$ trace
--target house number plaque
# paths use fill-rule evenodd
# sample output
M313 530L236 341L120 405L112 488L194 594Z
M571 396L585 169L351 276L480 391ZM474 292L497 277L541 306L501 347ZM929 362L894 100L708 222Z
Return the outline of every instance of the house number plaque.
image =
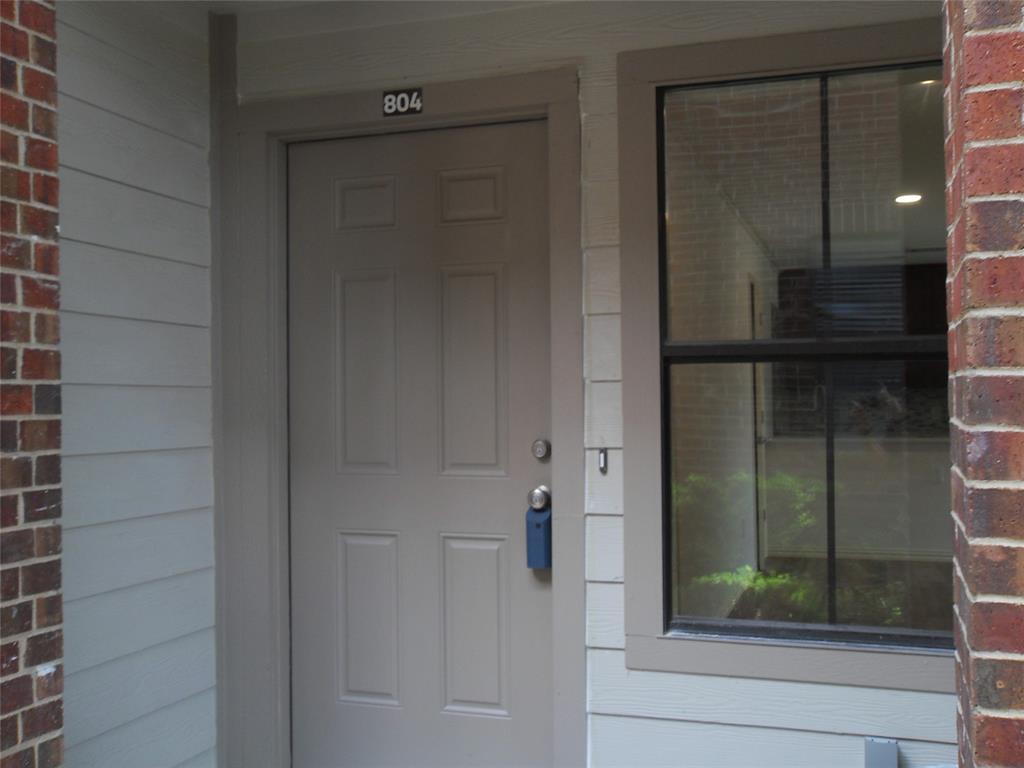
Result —
M422 99L422 87L402 90L387 91L383 93L383 116L393 116L421 113L423 108Z

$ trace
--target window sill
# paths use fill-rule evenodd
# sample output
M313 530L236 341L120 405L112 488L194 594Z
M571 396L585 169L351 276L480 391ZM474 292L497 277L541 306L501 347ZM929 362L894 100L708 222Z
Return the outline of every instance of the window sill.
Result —
M788 640L672 631L658 636L626 635L626 665L629 669L753 678L943 693L955 693L953 649L912 648L837 642Z

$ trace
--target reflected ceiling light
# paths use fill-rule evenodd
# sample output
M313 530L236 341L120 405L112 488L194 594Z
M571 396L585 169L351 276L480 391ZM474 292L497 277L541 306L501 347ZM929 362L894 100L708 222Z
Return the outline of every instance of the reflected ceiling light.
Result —
M927 79L929 80L924 80L920 81L921 86L922 85L929 85L937 83L938 81L934 79Z
M895 197L895 203L902 205L914 204L920 202L922 199L922 195L914 193L910 193L906 194L902 194Z

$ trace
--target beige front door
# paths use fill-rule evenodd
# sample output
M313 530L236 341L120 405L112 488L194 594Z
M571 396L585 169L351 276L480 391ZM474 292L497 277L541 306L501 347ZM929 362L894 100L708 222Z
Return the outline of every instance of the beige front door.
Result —
M550 481L550 464L531 455L532 441L550 436L547 164L544 122L523 122L297 144L289 150L289 328L293 751L295 768L350 766L548 766L552 736L550 572L527 569L524 518L528 490Z

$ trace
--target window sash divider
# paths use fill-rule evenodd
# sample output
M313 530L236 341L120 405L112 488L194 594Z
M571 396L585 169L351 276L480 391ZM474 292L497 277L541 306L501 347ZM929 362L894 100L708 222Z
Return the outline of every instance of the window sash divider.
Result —
M662 361L669 364L765 362L810 359L817 361L908 359L944 359L947 353L947 337L943 334L932 335L877 337L845 337L829 339L779 339L697 342L667 342L662 344L661 351Z

